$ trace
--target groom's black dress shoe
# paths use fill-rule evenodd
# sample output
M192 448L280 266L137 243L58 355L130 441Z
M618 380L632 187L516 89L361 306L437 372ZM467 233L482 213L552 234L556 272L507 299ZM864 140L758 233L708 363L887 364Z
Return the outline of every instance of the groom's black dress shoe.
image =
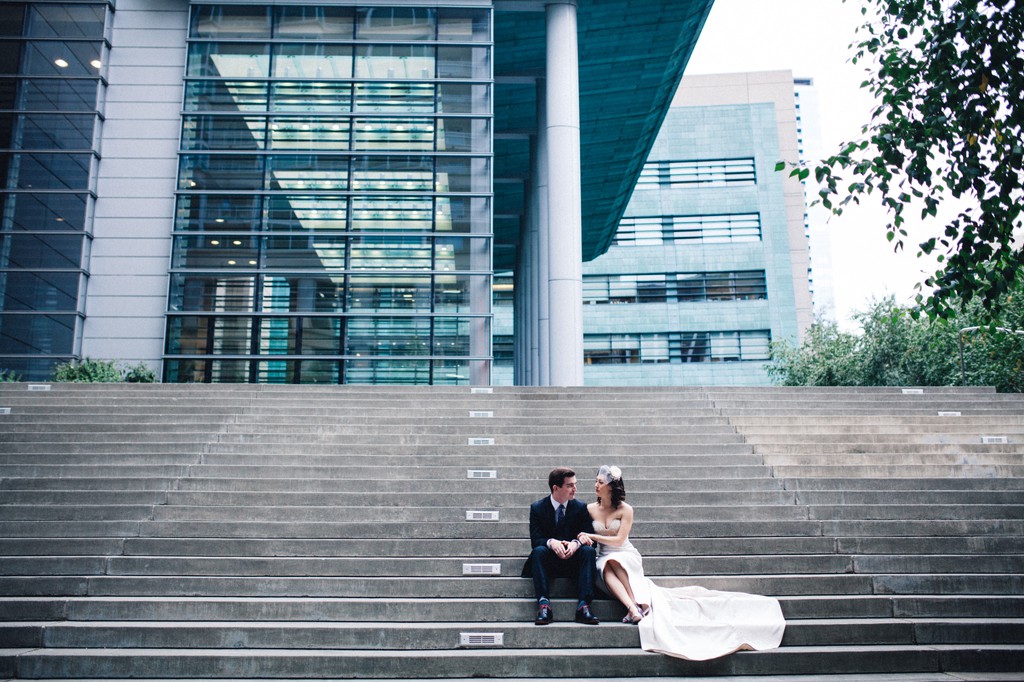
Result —
M596 625L600 622L592 613L589 606L586 604L577 609L575 617L575 622L592 625Z
M535 621L535 625L545 625L550 624L553 620L553 615L552 610L548 604L542 604L539 608Z

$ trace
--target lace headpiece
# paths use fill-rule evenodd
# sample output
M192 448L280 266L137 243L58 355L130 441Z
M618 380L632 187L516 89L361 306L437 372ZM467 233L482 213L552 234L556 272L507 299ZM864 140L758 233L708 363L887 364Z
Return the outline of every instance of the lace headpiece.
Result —
M622 473L620 468L616 466L612 466L602 465L599 470L598 475L604 478L607 483L615 480L620 480L622 477Z

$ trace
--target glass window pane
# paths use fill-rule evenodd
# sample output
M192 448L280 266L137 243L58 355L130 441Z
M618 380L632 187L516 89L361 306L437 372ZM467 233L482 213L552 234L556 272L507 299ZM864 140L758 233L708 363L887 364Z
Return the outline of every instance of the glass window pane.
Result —
M3 94L4 103L0 108L69 112L83 111L94 112L96 108L98 81L89 79L58 79L54 80L36 79L0 79L0 90Z
M306 360L293 362L298 365L299 377L299 383L308 384L337 384L341 382L342 361L334 360ZM268 363L259 363L261 366Z
M179 188L184 189L207 190L247 190L263 187L263 158L256 155L214 155L188 154L181 157L179 176Z
M357 10L356 39L377 41L390 40L410 41L421 40L434 40L436 31L436 10L432 8L377 7Z
M423 231L431 231L433 208L431 198L387 197L353 197L352 229L364 231L381 230Z
M346 150L349 146L349 120L345 118L272 118L270 124L271 146L275 149L303 149Z
M29 354L34 355L67 354L72 352L77 315L60 315L13 313L0 315L0 328L3 332L0 336L0 354Z
M379 317L365 318L357 317L348 319L345 348L346 354L360 357L365 356L430 355L431 320L429 317Z
M191 36L201 38L270 38L270 8L247 5L209 5L193 7Z
M304 44L287 44L275 46L274 76L281 78L311 79L330 78L350 78L352 74L352 50L351 46L317 43L308 43Z
M84 238L83 234L67 234L51 233L37 234L25 232L0 232L0 268L18 268L30 270L64 268L81 268L81 263Z
M435 268L440 271L446 271L485 270L489 269L489 239L480 237L475 238L438 236L435 241L436 261Z
M437 168L435 180L435 189L439 192L449 192L453 193L474 192L485 193L490 190L489 159L476 157L465 158L439 157L436 162Z
M192 43L189 48L187 76L195 77L246 78L266 78L269 74L269 45L260 43Z
M475 152L484 153L490 151L490 136L489 121L485 119L455 118L437 119L437 150L451 152Z
M86 4L79 5L61 4L50 5L35 3L30 9L27 35L34 37L46 37L103 39L106 8L101 4L90 5Z
M244 312L253 310L255 283L255 276L240 276L194 273L171 273L169 311L232 312Z
M356 83L355 88L354 111L361 112L388 113L423 112L429 113L434 111L435 86L430 83L414 83L392 82L380 83L373 82L369 83Z
M349 280L348 297L348 309L353 310L378 310L411 309L430 311L431 305L431 278L426 275L406 275L395 274L382 276L372 275L352 275Z
M348 169L349 159L343 156L303 155L269 156L269 185L271 189L302 192L313 190L345 190L348 185Z
M432 151L434 147L434 121L430 119L404 119L358 118L353 120L353 148L359 150L389 150Z
M309 230L326 231L346 231L347 198L334 196L270 196L268 200L268 218L267 229L271 231L305 231Z
M434 319L434 330L432 351L433 355L446 356L465 356L470 354L470 320L466 318L447 318L439 317Z
M102 44L98 42L70 41L27 42L22 51L22 60L21 73L28 75L58 76L63 77L97 76L102 65L101 60Z
M351 108L351 85L347 83L319 82L280 82L272 84L271 108L275 111L300 112L348 112Z
M485 233L490 231L490 199L479 197L437 197L436 202L436 208L435 227L438 232L442 231L460 233Z
M490 38L489 25L489 13L487 9L467 8L439 8L438 13L438 40L458 42L488 42Z
M436 109L437 113L468 114L485 114L490 112L490 86L479 84L447 83L438 83L437 88L437 98Z
M241 232L258 230L260 226L260 197L248 196L189 194L178 197L175 228L180 231Z
M352 189L362 191L391 191L400 190L405 192L430 191L433 178L433 161L432 157L416 156L387 156L385 157L359 157L354 160Z
M171 263L173 269L229 269L241 272L254 270L258 264L259 239L255 237L243 235L230 235L214 234L212 235L183 235L174 237Z
M183 121L182 150L228 149L242 151L259 150L264 148L266 133L266 119L261 117L245 116L184 116Z
M266 238L266 267L273 269L306 269L319 271L330 270L341 271L345 266L346 239L342 237L310 234L306 235L276 235Z
M416 80L434 78L435 50L432 46L408 45L358 45L355 54L355 77L362 79L407 79Z
M275 36L283 38L336 39L349 39L353 37L354 19L354 10L348 7L300 6L298 7L277 7L278 15Z
M0 36L11 37L19 37L24 35L26 3L6 3L0 5Z
M352 384L380 384L403 385L424 384L429 382L431 378L431 362L427 360L406 359L402 360L377 360L360 358L347 360L345 364L345 383Z
M84 230L87 206L87 196L83 194L25 194L9 194L3 197L3 223L8 229L38 231L61 230Z
M432 239L428 237L386 237L361 236L351 238L351 269L415 270L430 270L432 262Z
M332 275L328 273L309 272L300 274L266 275L262 288L262 310L273 312L344 312L344 275L339 273Z
M0 310L11 311L68 311L73 312L77 310L80 279L82 275L77 272L33 272L21 270L13 270L0 274L4 284L0 301Z
M466 47L442 46L437 48L437 78L476 79L487 79L490 75L489 49L482 47Z
M20 189L45 190L87 190L89 186L89 171L92 158L92 154L75 154L21 153L10 155L7 159L10 165L5 169L0 162L0 175L6 175L9 188L13 185Z
M184 107L187 111L260 112L267 110L267 84L256 82L226 81L188 81L186 85Z

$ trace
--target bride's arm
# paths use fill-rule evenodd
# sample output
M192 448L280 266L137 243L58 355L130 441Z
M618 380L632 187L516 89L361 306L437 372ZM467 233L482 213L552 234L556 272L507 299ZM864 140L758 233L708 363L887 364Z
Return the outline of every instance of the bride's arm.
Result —
M615 535L606 535L582 533L579 536L585 536L589 538L593 541L612 546L622 546L628 539L630 530L632 526L634 514L632 507L624 503L623 506L623 514L620 521L620 525Z

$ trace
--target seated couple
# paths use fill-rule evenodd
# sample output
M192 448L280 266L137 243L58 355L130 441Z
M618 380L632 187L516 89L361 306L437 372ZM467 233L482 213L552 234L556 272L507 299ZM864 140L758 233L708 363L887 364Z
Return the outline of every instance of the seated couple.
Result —
M590 609L595 582L605 592L619 600L628 609L623 623L638 624L642 649L692 660L708 660L743 649L765 650L779 646L786 625L777 599L762 596L709 590L700 587L660 588L644 576L641 556L628 539L633 523L633 508L624 502L625 489L620 468L601 466L595 481L596 502L586 504L575 499L577 490L576 473L562 466L552 470L548 479L550 495L533 503L530 509L530 531L532 551L523 570L524 577L532 576L538 603L535 625L547 625L553 621L549 577L575 578L577 583L576 622L593 625L600 623Z

